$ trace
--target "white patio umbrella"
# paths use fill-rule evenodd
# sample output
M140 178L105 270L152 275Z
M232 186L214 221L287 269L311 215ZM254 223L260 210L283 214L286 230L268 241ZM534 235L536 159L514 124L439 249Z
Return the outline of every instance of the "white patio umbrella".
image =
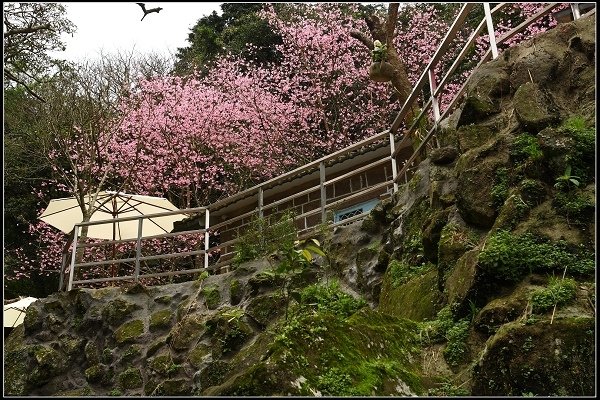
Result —
M23 322L26 313L26 309L28 308L30 304L34 302L39 299L32 297L27 297L12 303L4 305L3 314L3 323L5 328L13 328L17 326Z
M120 192L102 191L98 195L94 206L97 210L92 214L90 221L97 221L125 217L139 216L180 210L165 198L129 194ZM75 224L83 221L83 215L76 198L71 197L51 200L48 206L39 218L49 224L69 234L73 229ZM92 238L112 240L129 239L135 239L138 235L138 220L133 220L89 226L87 236ZM166 216L145 218L142 227L142 237L152 236L172 232L174 221L179 221L185 218L185 213Z

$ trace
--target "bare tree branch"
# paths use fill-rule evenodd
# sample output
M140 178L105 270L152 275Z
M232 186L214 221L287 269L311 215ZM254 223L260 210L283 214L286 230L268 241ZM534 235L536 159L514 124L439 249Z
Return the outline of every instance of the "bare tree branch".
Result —
M44 99L33 91L26 83L19 79L15 76L9 71L5 69L4 68L4 73L7 78L23 86L26 90L29 93L33 96L40 101L45 103L47 101Z
M45 25L34 26L23 28L17 28L9 30L3 34L4 38L7 38L14 35L21 34L26 34L33 33L37 32L41 30L50 30L52 31L50 24L43 24Z
M374 48L373 40L363 33L358 31L350 31L350 36L358 40L364 45L371 50L375 49Z

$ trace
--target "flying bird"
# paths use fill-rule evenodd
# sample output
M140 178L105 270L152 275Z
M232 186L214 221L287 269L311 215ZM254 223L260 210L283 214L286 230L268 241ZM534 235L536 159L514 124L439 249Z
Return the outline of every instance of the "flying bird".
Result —
M141 20L142 22L146 15L147 15L154 12L158 13L163 9L160 7L154 8L147 10L146 11L145 3L135 3L137 4L141 7L144 13L144 15Z

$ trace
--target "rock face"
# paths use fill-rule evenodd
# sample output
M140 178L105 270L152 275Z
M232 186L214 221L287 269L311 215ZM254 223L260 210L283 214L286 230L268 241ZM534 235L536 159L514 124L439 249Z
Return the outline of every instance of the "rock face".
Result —
M232 272L199 281L153 287L86 289L53 295L30 306L23 325L14 330L5 343L5 395L137 395L190 396L319 395L574 396L595 394L594 220L595 204L595 19L595 15L564 25L504 52L475 72L460 108L444 122L438 136L441 146L421 162L412 179L390 198L378 205L364 221L341 228L323 240L329 262L286 278L275 273L266 259L244 264Z

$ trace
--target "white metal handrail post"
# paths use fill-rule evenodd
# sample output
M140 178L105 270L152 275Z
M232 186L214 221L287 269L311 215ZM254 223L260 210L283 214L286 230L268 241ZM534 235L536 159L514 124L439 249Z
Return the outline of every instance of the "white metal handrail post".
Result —
M393 133L390 129L389 134L390 145L391 163L392 172L393 184L393 191L395 194L398 190L398 185L396 181L397 173L397 167L395 155L395 138Z
M71 262L67 291L70 291L72 289L74 277L74 272L76 260L77 246L79 231L80 226L77 223L74 227L74 231L73 248Z
M495 34L491 12L489 3L483 3L488 32L490 48L492 53L492 58L495 59L498 57L498 52L496 42Z
M434 123L436 126L440 119L440 110L439 105L438 98L436 94L437 85L435 79L434 66L433 64L429 70L428 70L430 90L431 96L433 113L434 117Z
M69 252L63 252L62 256L61 267L59 277L59 286L58 290L61 291L63 290L64 276L67 261L68 253Z
M573 19L576 20L580 18L581 17L579 7L579 3L571 3L571 10L573 15Z
M264 196L264 192L262 187L259 187L258 190L258 210L259 218L263 218L263 214Z
M209 211L208 207L205 211L205 224L204 241L205 239L204 248L205 252L204 253L204 268L208 270L209 254L209 229L210 221L209 223L210 217Z
M140 267L141 247L142 230L143 222L143 217L139 217L138 222L138 230L136 246L135 268L134 277L134 281L137 282L139 278Z
M326 223L326 189L324 184L326 176L325 175L325 166L324 161L319 162L320 174L320 181L321 207L321 211L322 223Z

